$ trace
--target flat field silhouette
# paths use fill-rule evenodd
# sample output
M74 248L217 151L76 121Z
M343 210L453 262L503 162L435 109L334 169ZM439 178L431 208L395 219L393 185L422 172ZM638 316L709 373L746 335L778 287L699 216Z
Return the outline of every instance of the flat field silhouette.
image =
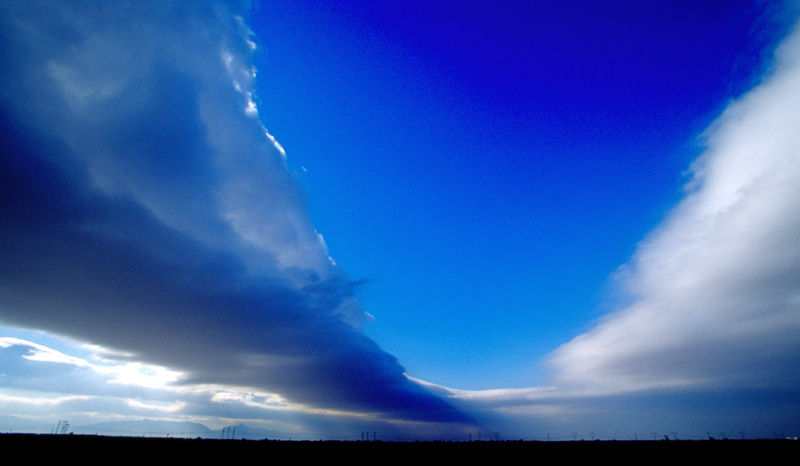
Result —
M348 462L373 463L389 459L421 461L458 460L471 462L512 463L529 463L567 459L589 461L611 457L618 462L638 462L655 458L666 459L683 459L698 455L714 455L716 460L740 458L744 455L758 454L763 460L778 459L787 453L798 453L800 442L791 440L586 441L552 441L413 442L305 441L188 439L178 438L117 437L84 435L0 434L0 447L7 455L12 452L31 455L65 459L100 459L109 455L136 460L150 460L158 458L205 459L223 459L227 461L282 461L300 459L324 462L337 458L347 458Z

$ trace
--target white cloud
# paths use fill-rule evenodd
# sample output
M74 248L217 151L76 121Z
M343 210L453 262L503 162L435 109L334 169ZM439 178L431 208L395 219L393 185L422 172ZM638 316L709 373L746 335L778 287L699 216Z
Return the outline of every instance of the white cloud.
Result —
M708 432L747 430L749 435L771 437L776 432L796 432L799 409L796 402L800 384L800 165L800 26L777 48L774 70L754 89L732 102L704 134L705 150L691 166L685 195L660 226L640 243L633 257L614 277L625 302L619 310L604 317L594 328L556 349L547 360L554 371L547 387L474 391L456 390L411 378L486 424L513 437L567 439L591 437L586 429L593 429L599 438L643 438L657 430L660 436L680 430L684 437L704 438Z
M631 262L620 269L618 281L630 298L630 305L604 319L595 328L557 349L550 357L559 384L586 386L613 392L661 388L753 386L767 384L797 384L798 354L800 335L800 112L800 31L796 31L778 48L776 69L763 83L730 105L705 134L706 150L691 167L687 195L660 226L640 244Z

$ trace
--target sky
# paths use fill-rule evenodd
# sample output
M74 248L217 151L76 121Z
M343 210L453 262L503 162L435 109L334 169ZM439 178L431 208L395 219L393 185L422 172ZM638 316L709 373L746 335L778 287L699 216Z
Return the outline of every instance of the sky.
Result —
M800 71L800 5L796 2L510 2L220 1L133 2L114 0L90 5L75 1L2 2L0 19L0 157L0 414L50 423L66 418L74 424L146 418L204 423L213 428L243 423L300 438L358 438L358 432L377 431L385 439L549 438L766 437L800 434Z

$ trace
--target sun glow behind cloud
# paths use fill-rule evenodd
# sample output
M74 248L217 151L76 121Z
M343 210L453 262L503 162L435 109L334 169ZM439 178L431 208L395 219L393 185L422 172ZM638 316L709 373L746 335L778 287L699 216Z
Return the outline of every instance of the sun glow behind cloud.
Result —
M103 348L94 347L95 352L87 359L67 355L38 344L16 338L2 338L0 342L0 354L5 372L1 374L4 393L0 394L0 405L5 413L48 422L55 416L85 423L121 419L155 418L164 420L201 422L217 427L226 423L245 422L256 425L265 424L302 437L311 433L293 425L291 418L297 416L313 419L328 418L338 420L330 422L380 421L374 414L322 408L295 403L275 393L269 393L250 387L239 387L223 384L186 384L181 382L183 374L160 367L134 362L115 362L97 356Z

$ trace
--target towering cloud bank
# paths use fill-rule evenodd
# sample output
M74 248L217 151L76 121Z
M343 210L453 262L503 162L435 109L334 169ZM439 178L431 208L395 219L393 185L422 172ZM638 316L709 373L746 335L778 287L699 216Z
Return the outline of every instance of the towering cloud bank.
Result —
M0 196L0 323L60 334L101 345L120 358L148 361L186 372L184 383L230 384L276 392L296 402L336 410L374 413L395 418L429 421L462 421L463 416L404 377L403 368L357 329L365 315L354 295L355 285L328 256L325 245L309 221L304 198L286 168L283 150L260 123L251 93L255 72L249 62L253 44L242 17L244 6L213 2L179 1L35 2L10 0L0 6Z
M618 279L630 303L610 316L592 330L557 349L551 359L560 384L614 393L654 389L695 388L764 388L777 389L800 389L800 182L800 30L796 29L777 50L773 72L757 87L730 105L704 135L706 150L690 167L687 194L662 225L642 242L631 262L620 270Z

